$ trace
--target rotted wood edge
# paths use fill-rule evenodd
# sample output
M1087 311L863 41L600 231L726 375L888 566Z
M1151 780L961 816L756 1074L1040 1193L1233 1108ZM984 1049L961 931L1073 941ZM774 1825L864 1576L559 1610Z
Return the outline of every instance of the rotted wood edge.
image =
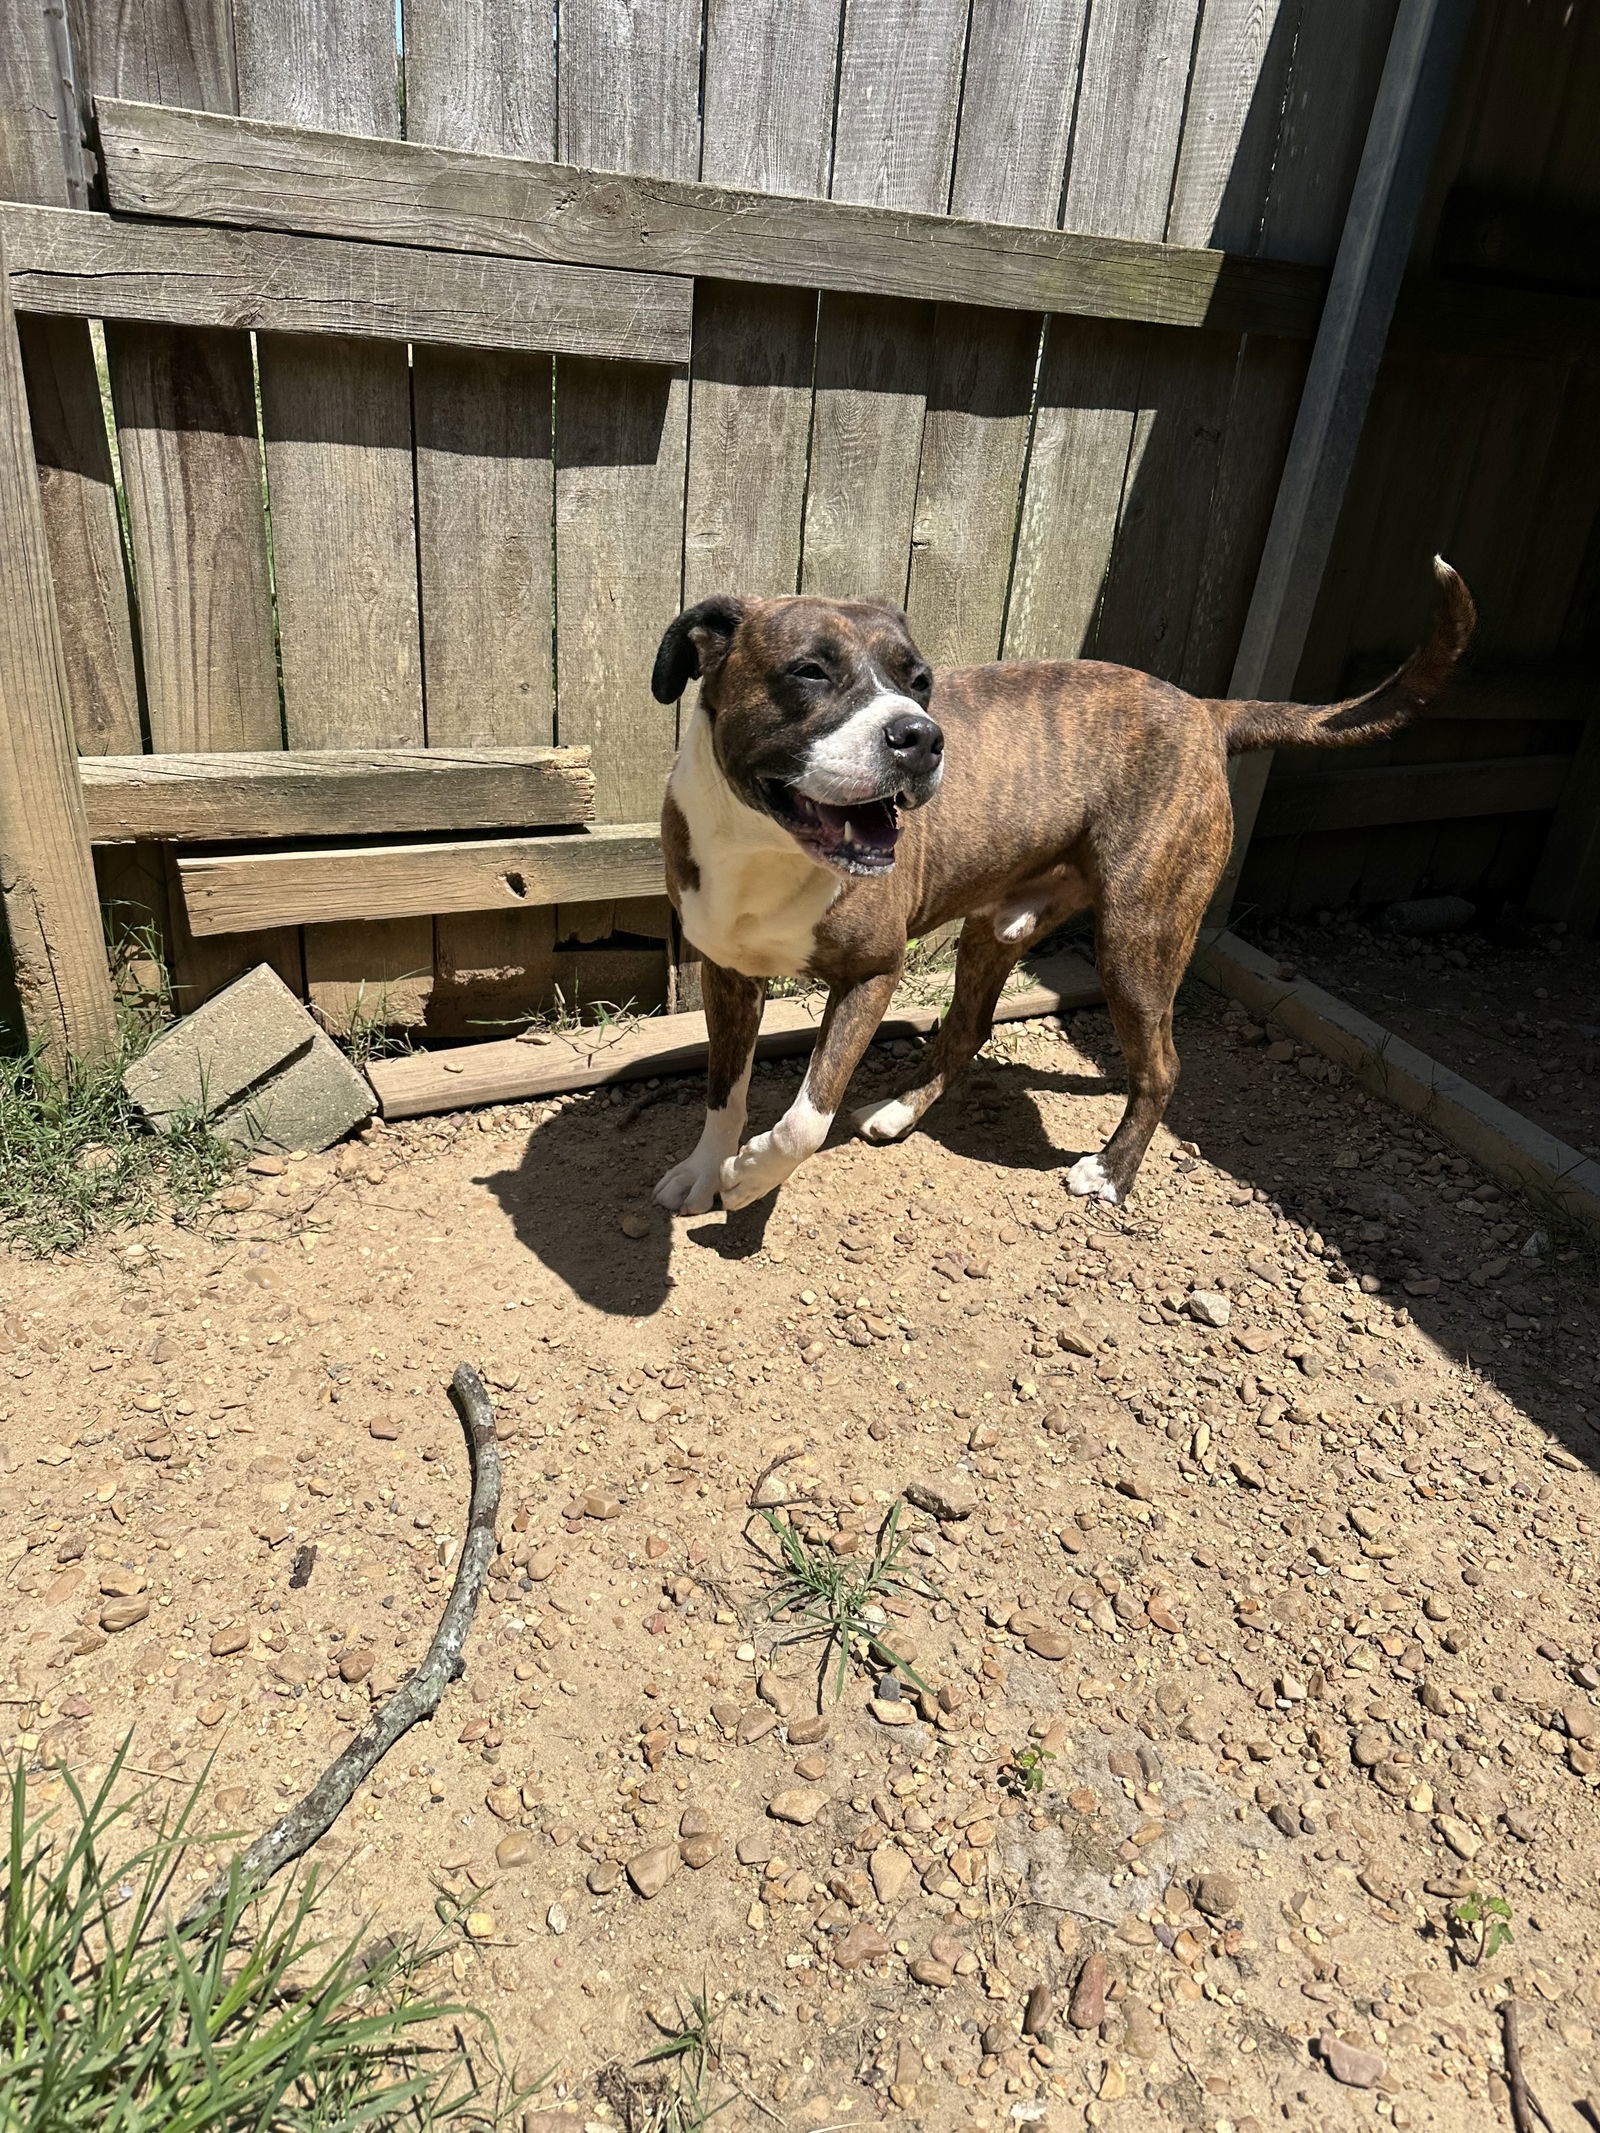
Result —
M418 1053L374 1062L367 1071L385 1119L397 1119L553 1094L662 1075L692 1074L705 1066L707 1021L700 1012L649 1018L627 1027L595 1028ZM1037 983L998 1002L995 1022L1023 1020L1101 1003L1103 996L1096 973L1083 958L1069 951L1042 960L1031 969ZM769 1002L755 1050L760 1058L808 1053L821 1027L821 999ZM895 1008L881 1023L875 1042L926 1034L937 1025L944 1007L908 1005Z
M1600 1237L1600 1165L1332 995L1304 979L1280 977L1278 963L1225 930L1203 939L1193 963L1194 974L1248 1008L1260 1021L1270 1019L1342 1067L1373 1094L1425 1122L1501 1182L1517 1187L1562 1216Z

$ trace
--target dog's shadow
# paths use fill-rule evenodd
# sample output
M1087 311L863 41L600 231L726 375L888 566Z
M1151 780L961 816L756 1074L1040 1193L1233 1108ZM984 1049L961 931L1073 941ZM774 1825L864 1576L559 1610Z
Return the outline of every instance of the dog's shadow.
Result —
M672 1223L649 1199L655 1180L684 1155L700 1131L699 1081L693 1102L655 1102L622 1132L608 1091L560 1110L535 1128L516 1164L477 1180L500 1201L517 1240L586 1304L611 1315L645 1318L660 1310L671 1295ZM1034 1096L1039 1091L1103 1097L1117 1086L1113 1077L1004 1062L985 1062L933 1106L907 1141L877 1150L887 1165L924 1134L952 1154L1015 1171L1062 1171L1103 1137L1084 1133L1081 1147L1066 1149L1049 1141ZM690 1241L734 1265L760 1253L782 1189L749 1208L697 1222L686 1231ZM834 1149L851 1138L850 1113L863 1102L886 1097L915 1077L910 1062L872 1053L855 1077L827 1146ZM763 1131L792 1099L794 1086L757 1082L751 1130Z

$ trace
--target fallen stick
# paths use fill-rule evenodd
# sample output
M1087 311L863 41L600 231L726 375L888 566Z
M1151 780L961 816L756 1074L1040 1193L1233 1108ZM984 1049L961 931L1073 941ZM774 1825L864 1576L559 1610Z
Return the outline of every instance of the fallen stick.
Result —
M462 1651L496 1545L495 1527L500 1498L501 1470L492 1407L478 1373L463 1362L451 1381L450 1394L467 1434L471 1471L468 1521L452 1589L428 1652L419 1666L374 1715L299 1802L253 1842L183 1915L185 1927L221 1903L235 1886L252 1894L285 1866L300 1858L322 1837L349 1804L358 1786L411 1726L432 1715L461 1666Z
M1529 2088L1522 2062L1520 2046L1520 2003L1511 1997L1502 2006L1503 2052L1515 2133L1540 2133L1540 2127L1554 2133L1551 2121Z

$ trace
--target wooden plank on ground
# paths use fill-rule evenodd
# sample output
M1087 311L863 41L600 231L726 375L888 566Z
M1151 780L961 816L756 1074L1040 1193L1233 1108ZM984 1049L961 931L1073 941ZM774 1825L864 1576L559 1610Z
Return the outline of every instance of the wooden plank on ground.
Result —
M1590 687L1597 700L1576 756L1570 760L1568 778L1527 896L1529 909L1541 916L1562 919L1576 932L1588 934L1600 928L1600 694Z
M1274 778L1260 809L1258 833L1264 837L1297 835L1340 829L1541 811L1555 809L1574 766L1573 756L1552 754L1486 758L1446 763L1416 763L1346 770L1312 777Z
M552 366L549 358L418 349L412 363L426 725L430 743L460 745L547 741L554 735ZM489 0L464 11L449 0L411 0L402 17L406 46L406 132L414 140L463 149L550 158L555 150L555 23L551 1ZM539 910L437 919L428 1029L433 1036L464 1037L476 1019L508 1023L550 1004L554 982L552 913Z
M112 102L98 109L112 205L118 211L476 253L1094 316L1309 335L1321 306L1322 276L1299 266L1068 229L1027 229L836 202L809 201L611 170L597 160L580 164L566 115L561 119L563 164L549 165L169 111ZM1106 211L1123 220L1118 187L1110 184ZM694 95L681 121L698 134ZM577 30L562 12L563 41Z
M72 1056L101 1057L116 1045L116 1023L94 876L74 756L67 688L14 314L0 285L0 526L6 529L0 544L0 900L28 1037L58 1069ZM0 239L0 284L4 281L5 251Z
M90 213L7 204L0 217L13 257L13 297L20 312L522 350L667 362L687 354L692 290L684 277L502 259L463 258L442 252L267 231L200 229L184 223L127 221Z
M586 748L430 748L215 753L86 758L80 763L86 819L93 842L140 838L190 842L565 825L587 821L593 813L593 777Z
M374 1062L369 1072L384 1118L395 1119L702 1069L706 1053L705 1015L686 1012L618 1026L470 1046L453 1053L434 1051ZM994 1017L997 1022L1034 1018L1097 1003L1103 998L1095 972L1081 957L1066 952L1033 966L1034 986L1001 998ZM811 1050L820 1027L823 1001L818 997L769 1003L756 1048L757 1057L787 1056ZM885 1042L925 1034L939 1022L939 1007L908 1005L892 1009L880 1026L877 1040Z
M197 935L254 931L270 926L345 921L424 919L441 912L513 911L576 900L661 894L664 882L658 831L653 825L602 825L580 834L425 843L352 845L334 848L180 857L179 871L190 924Z

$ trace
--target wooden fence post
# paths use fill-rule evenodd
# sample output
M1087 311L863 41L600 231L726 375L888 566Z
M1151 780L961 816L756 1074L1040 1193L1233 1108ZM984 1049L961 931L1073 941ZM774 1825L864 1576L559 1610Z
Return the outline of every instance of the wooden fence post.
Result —
M1257 578L1229 685L1231 697L1274 699L1291 695L1384 348L1471 12L1473 0L1401 0L1324 306ZM1208 924L1226 926L1271 765L1270 751L1238 758L1231 768L1235 826L1233 851L1208 914Z
M0 529L0 824L0 890L27 1032L54 1066L70 1057L94 1059L111 1052L116 1040L115 1011L71 725L67 686L4 243L0 238Z

